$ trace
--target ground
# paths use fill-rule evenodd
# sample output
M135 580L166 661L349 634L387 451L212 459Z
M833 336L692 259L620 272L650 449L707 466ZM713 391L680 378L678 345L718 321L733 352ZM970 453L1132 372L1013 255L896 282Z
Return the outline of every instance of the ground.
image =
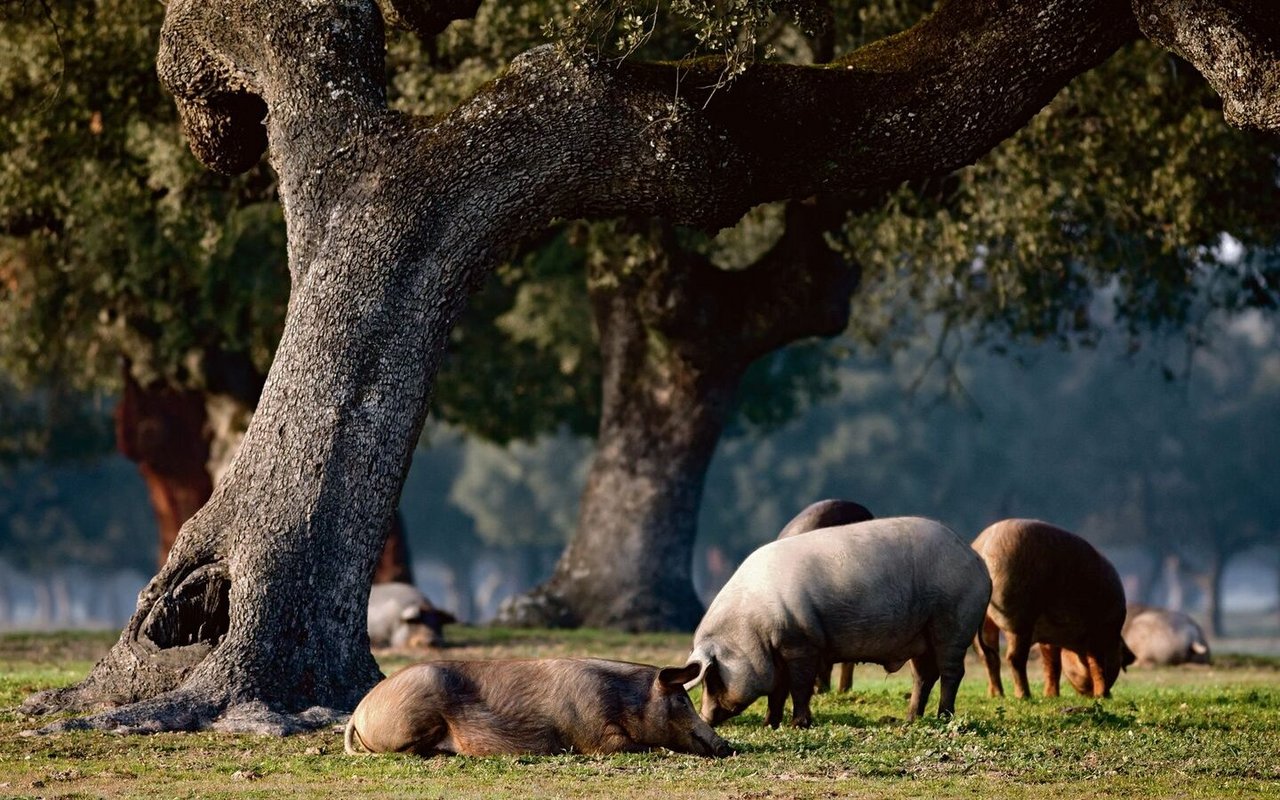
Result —
M0 635L0 797L420 797L456 799L486 797L734 798L919 797L1280 797L1280 658L1220 655L1212 668L1132 669L1119 680L1113 701L1098 703L1071 695L1028 702L987 699L982 671L971 661L953 720L904 724L909 668L887 678L878 667L858 667L853 694L817 697L814 729L769 731L763 727L763 701L719 730L741 753L722 762L665 753L608 757L438 758L345 756L337 729L282 739L218 734L166 734L144 737L79 732L46 738L19 735L34 724L12 710L29 692L77 681L112 642L109 634ZM440 657L455 658L587 654L658 663L681 663L688 647L688 635L632 635L583 631L539 632L449 628L454 643ZM404 653L382 653L379 660L388 671L412 660Z

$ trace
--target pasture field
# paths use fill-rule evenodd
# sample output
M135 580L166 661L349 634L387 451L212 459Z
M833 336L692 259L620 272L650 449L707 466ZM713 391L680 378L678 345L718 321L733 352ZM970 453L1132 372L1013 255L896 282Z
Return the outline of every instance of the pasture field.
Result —
M219 734L166 734L138 737L86 732L39 738L18 735L37 721L20 718L13 709L31 691L74 682L112 642L113 633L0 635L0 797L287 798L291 797L400 798L735 798L759 800L847 797L1180 797L1280 797L1280 659L1220 654L1212 667L1131 669L1118 681L1114 699L1100 703L1073 695L1027 702L986 698L986 677L972 659L953 719L903 723L910 668L888 677L877 667L858 667L852 694L816 697L812 730L764 729L762 701L718 730L740 753L722 762L665 753L603 757L572 756L483 758L350 757L343 754L340 730L328 730L283 739ZM683 663L688 635L629 635L595 632L523 632L455 627L443 658L561 655L594 655L655 663ZM405 654L383 653L379 659L387 671L414 660Z

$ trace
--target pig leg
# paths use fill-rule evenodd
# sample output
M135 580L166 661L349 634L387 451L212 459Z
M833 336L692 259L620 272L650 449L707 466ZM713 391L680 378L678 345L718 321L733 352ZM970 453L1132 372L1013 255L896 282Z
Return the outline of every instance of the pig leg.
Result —
M1030 694L1026 668L1032 642L1031 631L1025 632L1007 632L1008 645L1006 656L1012 670L1015 687L1015 698L1028 698Z
M986 617L974 643L984 659L989 683L988 692L989 697L1002 697L1004 693L1000 677L1000 659L998 650L999 638L999 629L990 617Z
M908 720L913 721L924 714L931 691L939 676L935 653L931 649L927 652L912 658L913 674L913 687L909 705Z
M820 694L829 692L831 686L830 675L832 670L833 664L824 659L819 662L815 687L815 692Z
M783 717L785 701L789 690L789 682L780 673L773 689L768 696L768 713L766 719L766 725L771 728L776 729L780 726Z
M809 728L812 723L810 704L821 659L811 656L802 656L788 660L789 681L793 712L792 719L792 726L798 728Z
M1104 672L1101 664L1094 652L1090 651L1086 653L1086 661L1092 684L1093 697L1098 698L1110 698L1109 688L1107 688L1104 677Z
M1056 645L1041 643L1039 646L1045 677L1044 693L1046 697L1059 697L1061 665L1061 648Z
M967 647L965 642L954 643L937 648L938 656L935 662L941 679L940 697L938 711L939 717L949 717L954 715L955 702L959 687L965 672L964 662Z
M848 692L851 688L854 666L854 662L845 662L840 664L840 674L838 684L838 691L842 693Z

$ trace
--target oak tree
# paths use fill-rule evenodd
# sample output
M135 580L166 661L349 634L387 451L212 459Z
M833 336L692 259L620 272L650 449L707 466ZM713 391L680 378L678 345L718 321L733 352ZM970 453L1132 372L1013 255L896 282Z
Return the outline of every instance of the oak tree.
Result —
M1224 97L1225 117L1235 123L1275 128L1278 13L1262 0L1074 0L945 0L919 24L820 67L744 62L724 84L725 62L613 63L546 45L515 58L506 72L442 119L421 119L386 108L382 14L366 0L324 2L172 0L161 33L157 71L174 98L192 149L207 166L232 173L252 168L265 151L277 175L287 228L291 294L282 338L242 449L206 505L185 524L168 562L146 588L118 643L78 687L29 699L26 710L92 706L106 699L124 705L69 724L140 730L204 727L284 731L327 722L354 703L379 675L364 642L364 595L426 410L436 368L468 293L516 242L559 219L637 214L715 230L761 202L892 187L909 178L946 173L975 159L1020 127L1075 75L1093 67L1141 30L1190 60ZM397 2L401 19L428 37L475 5Z

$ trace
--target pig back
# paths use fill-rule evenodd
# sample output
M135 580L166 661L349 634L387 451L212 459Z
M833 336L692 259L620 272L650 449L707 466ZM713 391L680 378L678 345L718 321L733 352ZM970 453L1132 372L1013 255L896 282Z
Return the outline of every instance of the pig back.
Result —
M993 584L989 616L1005 631L1034 630L1034 639L1080 650L1096 640L1111 640L1118 637L1125 618L1125 595L1119 576L1113 565L1083 538L1055 526L1036 520L1013 519L1000 521L986 528L971 545L986 563Z
M940 628L957 630L957 641L968 642L976 632L989 598L990 584L981 560L956 534L936 521L915 517L882 519L823 529L820 535L805 535L776 540L753 551L713 601L695 635L695 641L723 636L740 641L754 637L778 649L801 640L842 661L899 662L921 651L923 630L933 620Z

